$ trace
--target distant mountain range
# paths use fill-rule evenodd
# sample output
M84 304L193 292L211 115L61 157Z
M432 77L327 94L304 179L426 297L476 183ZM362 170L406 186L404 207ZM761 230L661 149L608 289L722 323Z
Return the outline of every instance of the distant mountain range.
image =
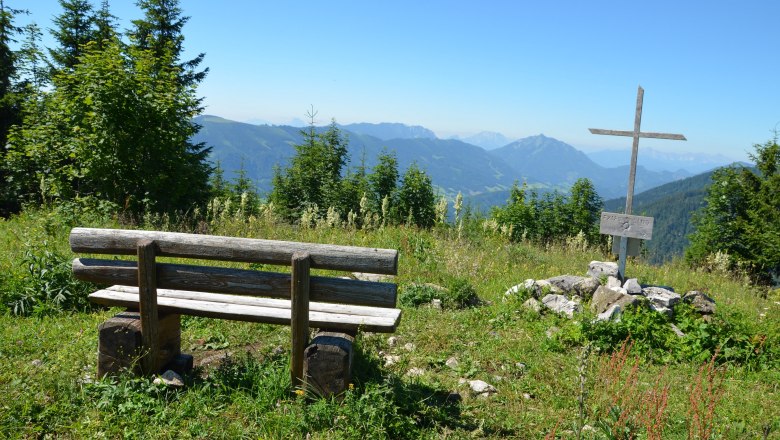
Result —
M372 136L381 140L406 139L436 139L437 137L433 131L421 126L409 126L398 123L353 123L355 124L339 125L339 128L357 134Z
M684 170L696 175L732 163L734 160L722 155L702 153L691 153L683 152L679 153L658 151L650 148L642 148L637 158L638 166L642 166L649 170L656 171L665 171ZM611 167L630 164L631 156L631 150L605 150L587 153L588 157L600 166Z
M452 139L458 140L481 147L487 150L491 150L499 148L509 144L513 141L500 133L494 132L484 131L474 135L463 137L453 136Z
M542 191L549 190L566 191L580 176L591 179L600 195L605 198L618 197L626 192L628 167L604 167L594 162L586 155L568 144L543 135L528 137L489 151L477 146L456 139L438 139L432 131L423 127L383 123L379 124L351 124L340 126L349 139L349 149L352 167L362 161L368 169L373 166L379 153L384 150L396 152L401 173L414 161L430 175L435 186L449 197L461 192L466 196L473 196L476 204L482 205L483 201L506 200L512 182L526 182ZM195 119L203 127L193 141L204 142L213 147L211 159L219 163L229 178L243 165L249 178L254 180L262 193L270 190L274 166L284 167L295 152L293 146L302 140L299 128L289 126L255 125L237 122L214 116L201 116ZM638 168L636 190L639 192L668 182L690 176L687 172L654 171Z

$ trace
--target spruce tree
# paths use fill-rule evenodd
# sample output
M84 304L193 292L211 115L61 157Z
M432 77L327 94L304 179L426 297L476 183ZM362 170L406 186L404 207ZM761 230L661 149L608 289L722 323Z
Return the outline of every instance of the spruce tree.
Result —
M204 59L206 53L201 53L191 60L181 61L184 40L183 27L190 18L182 15L178 0L138 0L136 4L145 14L144 18L133 21L134 29L129 33L134 45L143 50L151 50L155 57L160 60L164 59L163 54L169 52L173 64L181 69L180 78L181 85L189 87L195 86L203 80L208 72L208 68L196 71Z
M690 246L686 251L686 259L695 266L706 265L711 256L718 253L728 256L728 268L746 271L759 283L780 283L780 145L774 139L763 144L755 145L755 153L750 156L756 163L756 169L739 166L721 168L715 171L705 200L706 205L694 215L693 222L696 230L690 237Z
M428 228L434 225L435 221L435 206L436 200L431 179L427 174L418 167L416 163L412 163L403 176L401 185L398 195L399 214L403 217L401 221L405 221L409 225L414 225L424 228Z
M111 14L109 2L108 0L102 0L101 6L99 10L97 10L92 19L95 27L94 36L94 40L98 49L102 49L113 40L117 33L116 30L116 22L117 18Z
M48 50L53 63L52 70L53 75L60 71L73 69L79 61L79 57L83 55L85 45L96 38L92 6L89 0L58 0L64 12L54 18L55 27L49 31L58 43L59 47Z

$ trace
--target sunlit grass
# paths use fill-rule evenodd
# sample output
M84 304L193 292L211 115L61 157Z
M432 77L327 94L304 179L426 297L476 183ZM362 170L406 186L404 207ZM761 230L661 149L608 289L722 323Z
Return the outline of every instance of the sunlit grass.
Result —
M211 438L351 438L439 437L542 438L557 425L558 438L574 438L577 426L579 331L575 322L549 314L539 315L522 311L517 303L503 301L506 289L529 278L543 279L562 274L585 275L589 261L611 258L598 249L563 245L540 246L529 243L511 243L500 234L482 233L477 224L459 234L448 226L424 230L402 226L365 230L334 228L301 228L266 219L229 218L200 225L199 233L399 249L400 254L397 281L401 292L412 283L433 283L446 286L456 279L466 279L483 302L478 307L435 309L431 307L405 308L396 335L399 343L391 347L385 334L361 335L354 389L341 403L294 397L279 384L289 380L287 354L276 354L275 347L289 348L289 328L190 317L183 320L183 350L198 354L210 344L232 353L233 364L222 366L222 372L188 379L191 384L182 391L157 390L145 379L123 378L118 382L87 383L96 366L97 326L116 311L102 310L89 313L64 313L40 318L0 315L0 415L0 437L38 437L47 434L66 437ZM742 277L694 270L678 261L657 267L630 260L627 271L643 283L674 286L677 291L703 290L716 299L720 314L737 316L749 326L768 334L780 330L780 298L748 284ZM780 430L780 375L775 364L762 371L738 365L725 365L724 394L715 414L721 438L760 438L766 425L775 437ZM76 224L42 209L0 221L0 271L7 280L25 271L19 265L27 245L45 242L53 250L70 257L67 239L71 226L136 227L174 230L171 224L122 224L116 219L75 218ZM660 374L670 387L664 438L688 438L688 393L700 363L676 361L667 365L653 364L643 357L638 381L641 386L652 385ZM483 380L495 386L499 393L486 399L472 395L461 380ZM593 353L589 361L588 393L597 393L594 366L609 354ZM586 423L594 424L600 416L589 399ZM399 356L399 362L386 367L380 352ZM460 402L443 404L450 392L460 393ZM550 338L545 333L557 326L563 336ZM421 375L408 375L411 368L423 370ZM454 368L446 364L451 357L458 361ZM247 347L253 348L250 357L244 358Z

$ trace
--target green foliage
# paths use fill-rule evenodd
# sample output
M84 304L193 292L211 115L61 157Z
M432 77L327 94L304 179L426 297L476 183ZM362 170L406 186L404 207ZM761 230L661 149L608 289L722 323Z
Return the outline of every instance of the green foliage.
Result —
M582 324L583 336L596 347L607 352L611 351L629 337L634 341L634 349L640 354L653 361L664 363L684 361L707 362L716 352L718 362L738 365L755 370L765 370L775 368L780 365L779 334L762 331L747 324L745 318L736 313L725 316L721 314L705 319L688 304L680 304L675 307L675 316L670 319L661 314L644 307L631 307L623 313L619 322L609 321L596 322L584 320ZM671 324L675 324L685 336L678 336L672 331Z
M755 145L755 154L750 156L756 163L757 172L743 167L728 167L717 170L713 175L713 183L709 188L706 200L707 204L694 218L696 232L690 237L691 245L686 254L686 258L691 264L702 265L710 255L721 253L729 256L731 270L746 270L758 283L770 283L780 277L780 194L780 146L775 139L760 145Z
M150 51L155 61L155 70L162 71L173 69L179 72L178 79L180 85L186 88L195 87L204 79L208 72L208 68L201 71L196 71L205 57L205 53L199 53L195 58L185 61L179 60L184 50L184 42L183 27L190 18L182 15L178 0L138 0L136 4L144 11L144 19L133 20L133 28L130 32L130 39L137 48L144 51Z
M419 284L415 283L404 288L399 296L399 303L404 306L409 307L417 307L424 304L430 304L433 299L440 299L443 295L441 291L432 286L424 284Z
M425 284L415 283L404 287L398 301L406 307L418 307L422 305L429 305L435 299L440 300L444 308L453 309L460 309L472 306L477 305L479 301L476 291L467 279L457 277L452 279L447 288L442 287L430 284Z
M342 169L348 161L347 152L347 140L333 121L325 132L317 133L313 124L315 113L310 112L311 123L309 127L301 131L304 141L296 146L296 154L291 160L290 166L286 170L276 169L273 181L273 189L269 198L288 220L298 220L306 207L316 207L319 215L324 215L331 203L339 200L342 176Z
M110 201L134 213L148 212L170 212L189 209L193 204L204 203L208 195L207 182L210 168L205 161L209 150L202 145L192 144L190 138L198 129L190 120L199 110L193 89L180 86L177 79L179 72L173 68L157 70L154 65L160 61L146 51L123 47L117 40L103 50L92 50L88 44L80 63L71 71L54 76L54 92L42 94L26 102L23 124L12 129L9 139L8 159L9 185L20 198L29 202L49 202L55 200L67 200L82 196L93 196Z
M435 204L436 202L431 179L424 171L420 170L415 162L405 171L398 194L398 213L407 224L427 228L433 226L435 221Z
M377 158L377 163L374 167L372 173L368 176L372 197L372 209L376 212L382 212L383 201L386 197L390 206L396 206L397 188L397 183L399 178L398 165L398 161L395 152L390 153L384 150Z
M4 283L3 303L16 315L33 315L40 316L63 311L81 311L91 308L87 296L95 287L91 284L78 281L73 278L70 259L50 249L45 241L42 245L28 247L21 262L25 270L24 275L19 279L11 278Z
M400 188L396 190L398 177L397 160L394 154L382 153L371 173L367 174L364 165L344 171L349 160L347 148L348 141L334 121L324 131L318 132L313 124L315 114L312 110L309 114L312 124L301 132L303 142L294 146L297 152L286 169L276 168L274 172L273 185L269 198L278 212L289 221L308 225L317 220L332 224L336 218L345 220L347 225L367 227L406 221L410 224L426 228L432 226L435 220L433 187L430 177L414 164L405 172Z
M598 223L603 202L588 179L582 178L577 180L570 190L570 195L566 197L558 192L548 193L541 197L533 190L529 198L527 183L519 187L516 182L510 190L510 197L506 205L501 207L494 207L491 216L498 226L503 228L513 241L519 241L525 239L545 243L564 240L568 237L582 236L588 243L597 243L604 239L598 232Z
M96 31L93 16L92 5L89 0L58 0L63 12L52 20L55 26L50 32L60 46L49 50L50 57L54 65L54 73L74 68L78 64L87 44L96 40Z

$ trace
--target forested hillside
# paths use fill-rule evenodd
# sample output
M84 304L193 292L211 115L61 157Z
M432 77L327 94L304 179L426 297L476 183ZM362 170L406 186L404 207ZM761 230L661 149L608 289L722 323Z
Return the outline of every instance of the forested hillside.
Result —
M633 201L633 214L654 217L653 239L644 242L648 260L657 264L682 256L685 249L689 245L688 236L693 232L692 215L703 206L707 190L711 183L712 171L666 184L635 195ZM604 210L611 212L623 212L625 208L625 197L605 201Z

